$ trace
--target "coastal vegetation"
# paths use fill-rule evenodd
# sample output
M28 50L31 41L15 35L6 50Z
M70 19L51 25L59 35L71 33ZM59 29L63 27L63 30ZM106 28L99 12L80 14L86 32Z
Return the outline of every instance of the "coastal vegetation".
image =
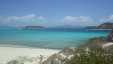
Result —
M75 57L73 57L64 64L113 64L113 53L107 53L103 52L93 51L92 50L86 53L79 53L77 56L77 54L73 56Z
M57 54L53 55L45 61L44 60L43 64L113 64L112 60L113 62L113 53L112 48L113 50L113 45L110 45L105 47L102 46L106 44L100 45L96 45L98 44L94 45L96 44L91 45L90 44L86 45L83 45L75 47L71 47L65 48Z

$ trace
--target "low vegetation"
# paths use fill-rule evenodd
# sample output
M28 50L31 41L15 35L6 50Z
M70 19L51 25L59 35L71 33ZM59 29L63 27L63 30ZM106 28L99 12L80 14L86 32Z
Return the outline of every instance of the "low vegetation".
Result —
M92 47L91 50L85 52L81 52L77 54L76 54L69 60L64 63L66 64L113 64L113 53L111 53L107 50L103 49L100 47ZM109 48L109 50L110 50L110 49Z
M84 50L84 53L82 49L82 52L79 52L75 54L74 55L73 57L65 62L65 64L113 64L113 45L110 46L105 48L102 47L102 43L103 44L108 42L108 38L106 37L100 37L98 38L94 38L90 39L86 45L83 47L83 46L81 47L85 49L86 47L87 49L88 50ZM100 43L101 45L99 45Z
M79 53L79 55L75 55L73 58L70 58L72 59L68 61L64 64L113 64L113 54L102 53L96 52L91 52L93 51L86 53Z

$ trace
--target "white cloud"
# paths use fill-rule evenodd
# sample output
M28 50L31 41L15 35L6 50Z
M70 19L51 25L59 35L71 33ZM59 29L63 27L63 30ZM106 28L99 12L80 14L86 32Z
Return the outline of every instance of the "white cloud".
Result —
M93 22L93 19L89 17L81 16L76 16L78 17L72 16L68 16L64 17L61 21L63 23L65 24L63 25L70 25L81 26L86 25Z
M68 21L72 22L70 21L78 22L78 21L82 22L86 22L93 21L93 19L89 17L81 16L77 17L71 16L67 16L62 19L64 21Z
M94 23L94 20L92 18L83 16L66 16L64 17L60 18L62 19L50 19L49 22L49 26L60 26L67 25L80 26L90 25Z
M31 15L19 16L5 16L1 15L0 18L0 26L4 26L17 27L21 27L29 25L35 25L50 26L57 26L68 25L79 26L83 26L96 25L100 24L104 22L113 22L113 16L112 14L109 18L105 19L105 18L99 20L95 20L90 17L86 16L66 16L59 19L54 19L52 18L48 19L42 16L38 16L34 14L29 14Z
M47 19L42 16L39 16L39 17L34 14L32 14L28 15L19 17L15 16L0 16L0 26L5 26L18 27L29 25L38 25L42 24L42 23L47 21Z
M113 22L113 15L111 15L111 16L105 19L105 18L100 19L99 21L102 22Z

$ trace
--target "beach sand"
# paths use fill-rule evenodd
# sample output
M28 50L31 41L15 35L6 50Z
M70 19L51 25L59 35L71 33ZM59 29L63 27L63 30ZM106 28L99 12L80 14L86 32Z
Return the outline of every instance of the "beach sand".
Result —
M34 48L30 48L24 47L26 48L22 47L24 48L20 47L5 47L7 46L3 47L5 46L0 46L0 64L6 64L6 62L8 62L17 58L18 57L24 57L33 58L34 56L34 58L38 57L40 59L40 55L44 57L45 59L52 55L53 54L57 53L61 50L47 49ZM30 64L30 63L26 61L26 64ZM39 60L37 60L37 62L41 61ZM32 64L32 63L31 62L31 64ZM34 64L35 64L35 63L34 62Z

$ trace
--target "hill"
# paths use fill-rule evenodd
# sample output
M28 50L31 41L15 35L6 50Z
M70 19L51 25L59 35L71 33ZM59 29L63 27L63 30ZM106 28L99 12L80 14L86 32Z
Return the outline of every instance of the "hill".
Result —
M105 23L104 23L98 26L87 26L83 28L87 29L113 29L113 23L111 22L107 22Z

